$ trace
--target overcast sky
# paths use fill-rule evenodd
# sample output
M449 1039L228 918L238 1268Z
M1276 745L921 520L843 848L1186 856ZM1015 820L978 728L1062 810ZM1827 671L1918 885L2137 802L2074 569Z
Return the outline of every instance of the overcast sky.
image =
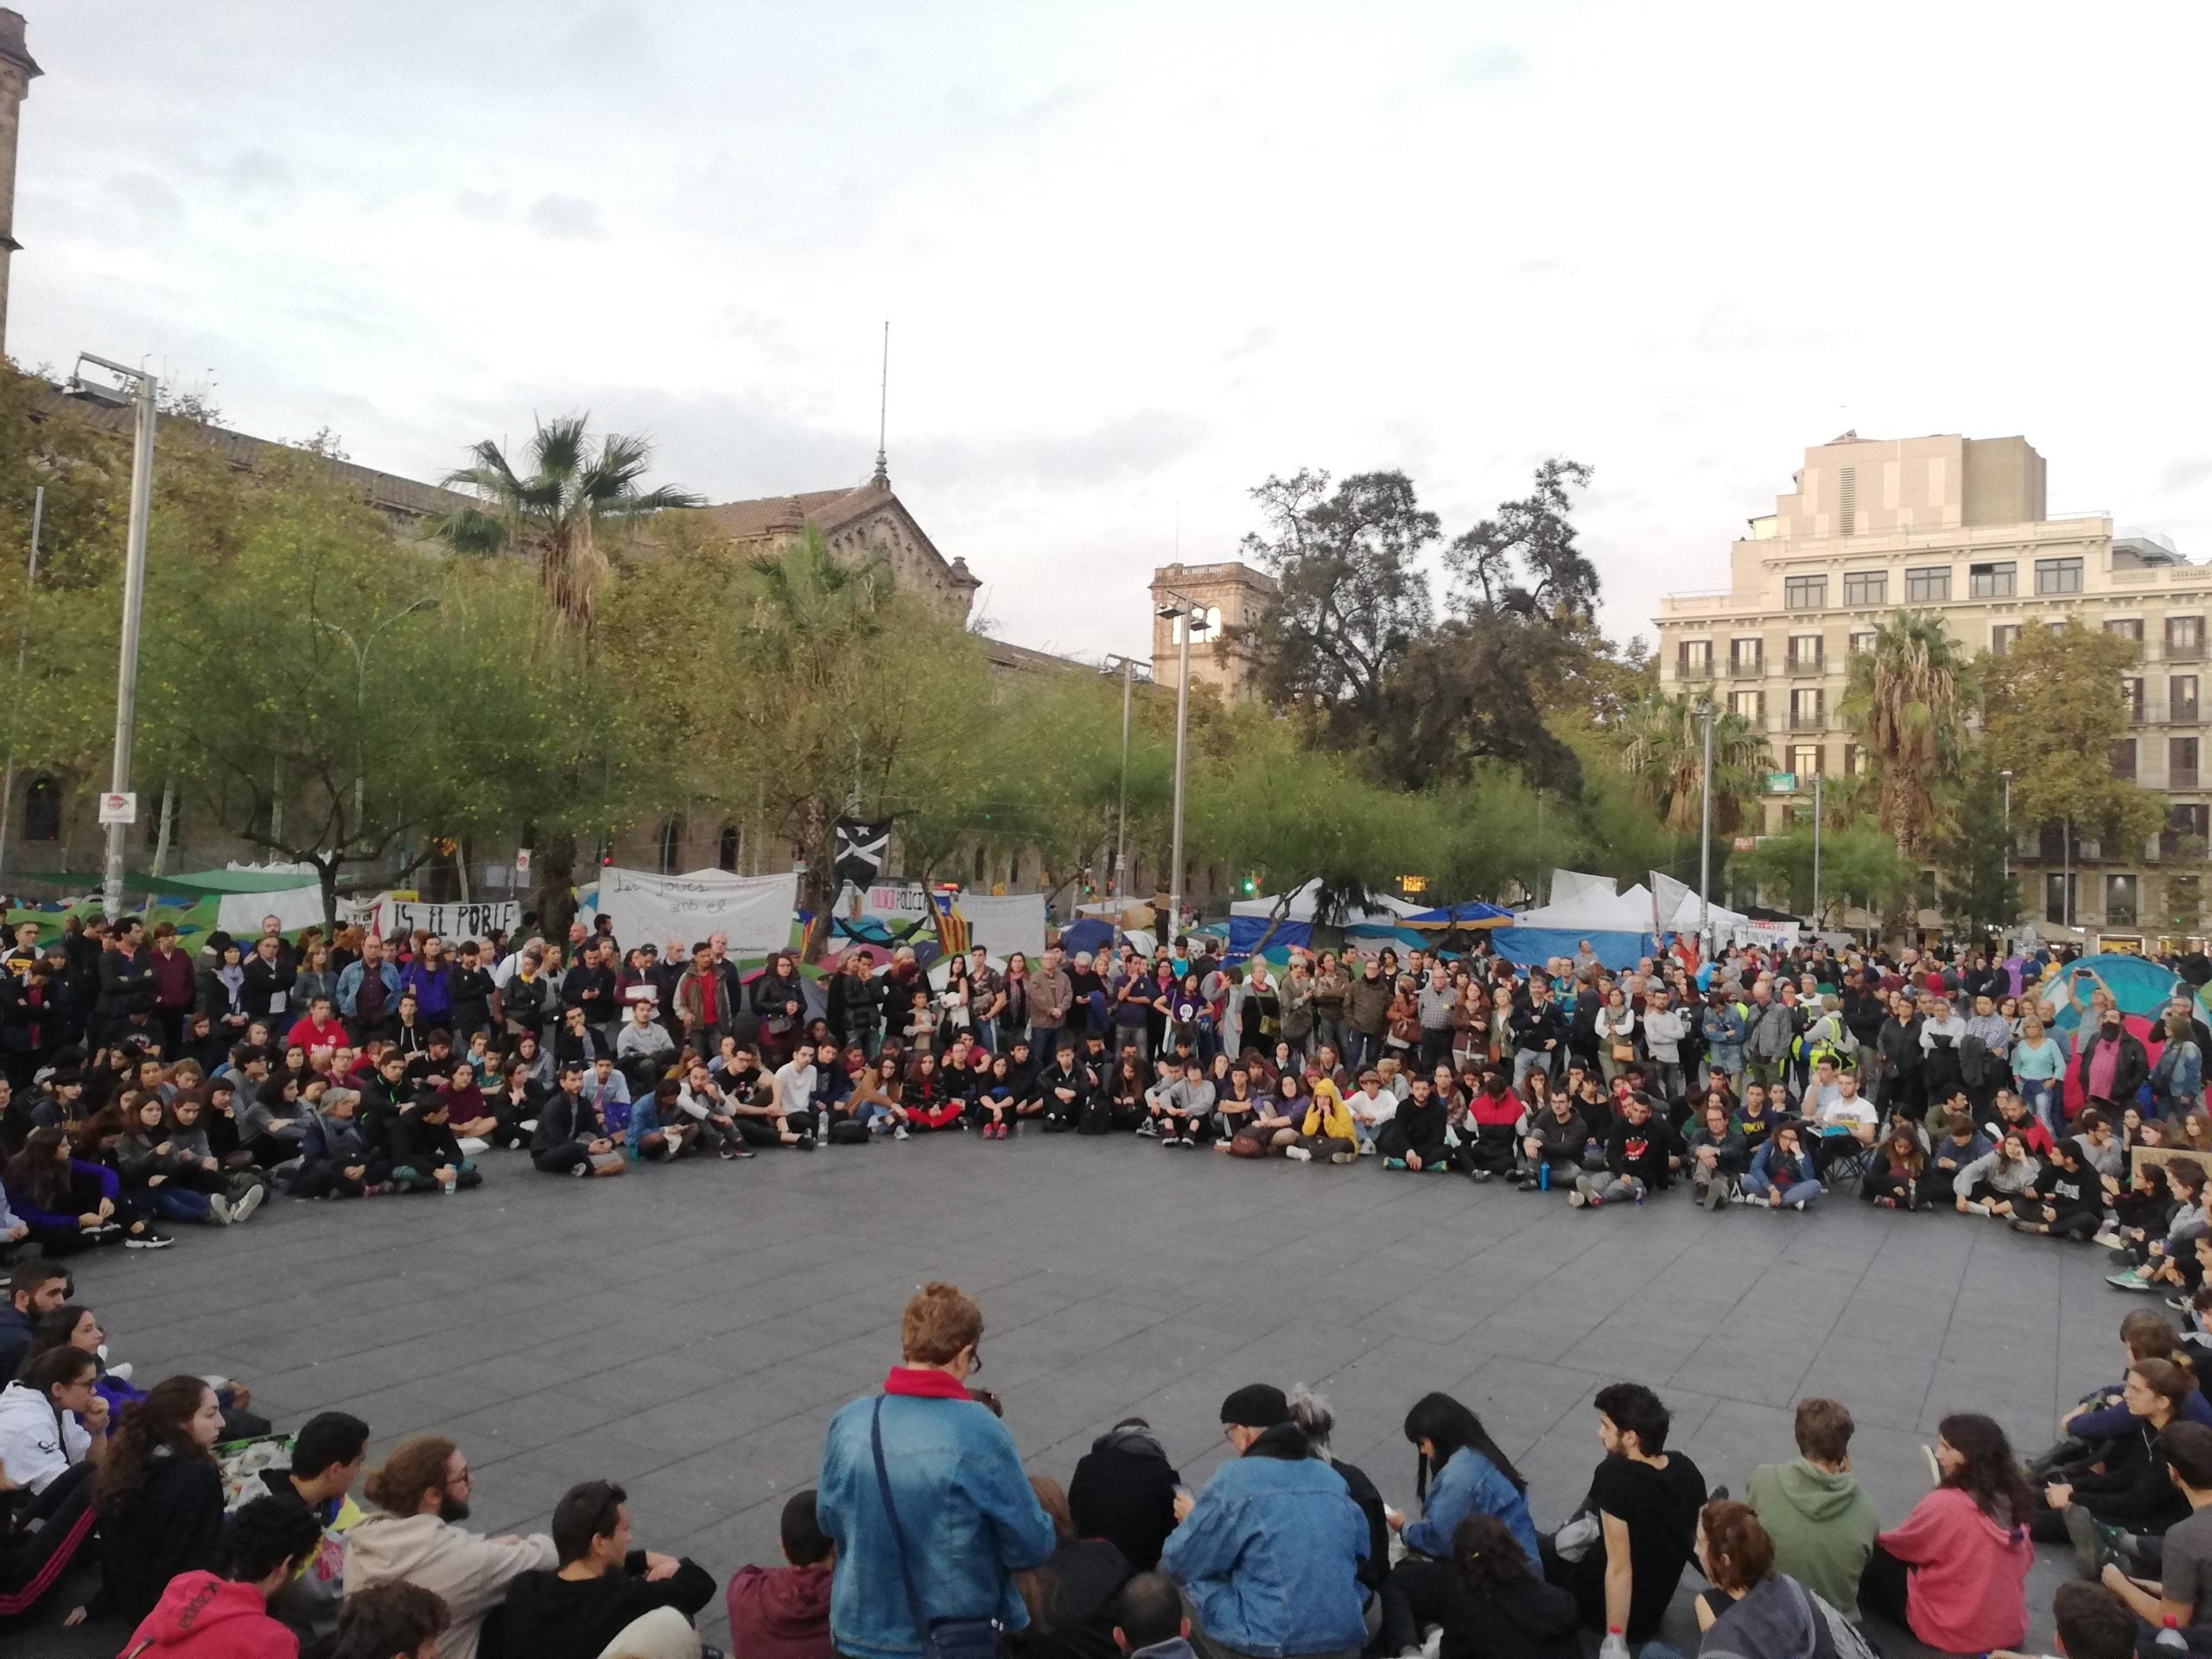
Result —
M880 323L893 320L889 448L893 485L944 553L969 560L995 632L1027 645L1085 652L1147 648L1148 573L1174 556L1226 558L1253 522L1248 490L1272 471L1405 467L1454 534L1560 453L1597 469L1581 517L1615 635L1646 632L1659 594L1726 585L1727 543L1787 485L1802 448L1838 435L2025 434L2048 458L2053 512L2102 509L2212 558L2212 429L2207 426L2207 103L2212 6L2178 4L1521 4L591 3L585 1L20 0L43 69L24 110L9 351L28 366L97 350L211 391L232 426L271 437L337 429L356 461L432 479L481 435L521 440L534 416L575 411L658 441L662 477L721 499L858 483L873 463Z

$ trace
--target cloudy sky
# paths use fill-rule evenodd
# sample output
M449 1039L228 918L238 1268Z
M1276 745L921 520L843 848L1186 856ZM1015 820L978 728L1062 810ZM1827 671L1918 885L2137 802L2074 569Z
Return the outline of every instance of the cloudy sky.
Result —
M1783 488L1803 447L1837 435L2026 434L2049 459L2053 512L2103 510L2212 558L2203 65L2212 54L2212 6L1692 3L1206 4L744 3L697 0L18 0L44 71L24 111L10 353L64 367L79 348L151 364L217 399L232 425L279 438L334 428L357 461L434 478L479 435L521 439L534 416L574 411L658 439L664 477L721 499L857 483L872 465L880 323L893 319L890 451L893 483L944 552L968 557L995 632L1040 648L1142 650L1151 568L1235 555L1259 480L1298 467L1404 467L1455 532L1560 453L1597 469L1582 516L1616 634L1646 631L1659 594L1722 584L1729 539Z

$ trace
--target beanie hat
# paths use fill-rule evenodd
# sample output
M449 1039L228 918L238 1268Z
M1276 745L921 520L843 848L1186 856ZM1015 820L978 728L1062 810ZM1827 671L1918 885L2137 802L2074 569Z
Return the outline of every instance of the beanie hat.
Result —
M1228 1395L1221 1405L1220 1420L1224 1425L1264 1429L1288 1422L1291 1419L1288 1401L1283 1390L1272 1385L1255 1383L1238 1389Z

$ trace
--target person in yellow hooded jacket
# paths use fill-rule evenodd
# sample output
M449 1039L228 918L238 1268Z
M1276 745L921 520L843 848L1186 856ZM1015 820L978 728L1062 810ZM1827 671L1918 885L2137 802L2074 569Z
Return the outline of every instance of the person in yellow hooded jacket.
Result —
M1349 1109L1333 1080L1321 1074L1318 1066L1306 1067L1310 1096L1299 1141L1285 1149L1285 1156L1295 1161L1308 1162L1319 1158L1340 1165L1356 1162L1358 1155L1355 1126Z

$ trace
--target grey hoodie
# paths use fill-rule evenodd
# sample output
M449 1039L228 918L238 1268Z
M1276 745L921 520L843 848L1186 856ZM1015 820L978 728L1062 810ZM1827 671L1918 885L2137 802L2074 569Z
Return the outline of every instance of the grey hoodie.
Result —
M1700 1642L1698 1659L1836 1659L1837 1649L1813 1595L1788 1576L1774 1573L1722 1612Z

